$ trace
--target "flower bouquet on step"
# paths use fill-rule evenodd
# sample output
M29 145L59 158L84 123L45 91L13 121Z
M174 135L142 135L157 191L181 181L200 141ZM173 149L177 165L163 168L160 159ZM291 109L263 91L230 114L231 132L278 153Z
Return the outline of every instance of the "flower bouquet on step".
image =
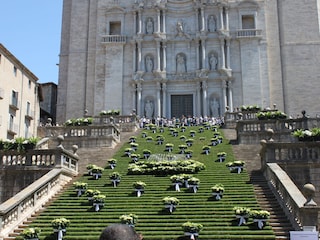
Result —
M168 209L171 214L176 208L180 201L175 197L173 197L167 196L169 197L164 197L162 200L164 204L166 209Z
M37 227L30 227L25 229L24 229L22 233L23 238L26 240L28 239L29 240L37 240L39 239L39 235L41 231L41 229Z
M87 189L88 183L76 181L76 182L73 183L74 186L77 193L78 198L79 197L84 193L85 193L86 189Z
M104 205L105 200L106 196L101 194L97 194L99 195L94 195L92 198L92 200L93 206L96 212L100 210Z
M188 183L189 187L188 185L189 189L190 189L195 193L196 193L199 187L200 181L199 179L195 177L192 177L188 179Z
M58 235L57 238L58 240L62 240L64 235L66 234L66 230L69 225L70 225L70 221L68 219L61 217L62 218L57 218L53 220L52 220L51 224L53 228L55 234L56 233Z
M120 182L121 178L121 174L118 172L112 172L109 176L110 179L113 184L114 187L118 187L117 186Z
M122 224L126 224L132 227L134 227L137 222L138 218L138 216L134 214L130 213L131 214L125 214L120 216L119 218Z
M249 217L249 216L251 209L246 207L243 207L237 206L233 208L233 210L235 213L237 219L239 219L238 226L240 226L244 224L246 224L247 220Z
M220 200L222 197L224 192L224 188L223 184L216 184L211 188L212 192L212 196L215 197L216 200Z
M100 191L95 189L96 190L92 189L87 189L86 191L86 195L88 199L89 202L92 202L93 196L101 194L101 193Z
M189 221L182 224L182 228L186 236L190 236L190 239L194 240L198 235L199 237L199 232L203 229L203 225L199 223L194 223Z
M116 167L117 161L116 159L112 158L107 160L111 169L114 169Z
M146 187L146 183L145 183L141 181L137 181L132 184L134 188L137 193L137 197L140 197L144 191L145 187Z
M270 212L263 210L251 210L249 214L251 218L253 218L254 223L257 223L258 228L261 229L264 227L265 223L269 218L270 216Z

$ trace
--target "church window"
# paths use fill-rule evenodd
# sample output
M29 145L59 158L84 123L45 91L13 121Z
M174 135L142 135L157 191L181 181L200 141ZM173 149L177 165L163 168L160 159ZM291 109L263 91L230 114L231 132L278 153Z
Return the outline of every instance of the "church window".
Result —
M110 29L109 27L110 31L109 34L112 35L121 35L121 22L110 22Z
M252 15L242 15L242 29L255 29L255 23L254 16Z

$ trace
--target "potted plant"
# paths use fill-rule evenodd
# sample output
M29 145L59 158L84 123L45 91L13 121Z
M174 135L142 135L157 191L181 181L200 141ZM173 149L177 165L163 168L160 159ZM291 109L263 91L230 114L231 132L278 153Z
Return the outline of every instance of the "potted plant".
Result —
M258 228L261 229L264 227L265 223L269 218L270 216L270 212L263 210L251 210L249 214L250 217L253 218L253 222L257 224Z
M225 165L229 168L230 172L235 172L239 174L242 172L243 168L245 163L243 161L237 160L236 161L230 162Z
M131 148L125 148L125 155L129 157L130 157L131 154L134 150Z
M171 143L167 143L165 146L165 151L172 152L174 144Z
M116 159L112 158L110 159L107 160L107 161L111 169L114 169L116 167L117 161Z
M23 142L23 147L25 150L34 149L37 144L38 143L40 139L37 137L31 137L27 139Z
M130 213L131 214L125 214L120 216L119 218L122 224L126 224L132 227L134 227L137 222L138 218L138 216L134 214Z
M216 184L210 189L212 190L212 194L215 198L216 200L220 200L222 198L224 191L224 185L219 183L220 184Z
M99 195L94 195L92 198L92 200L93 206L96 212L100 210L104 205L105 200L106 196L101 194L97 194Z
M86 195L88 199L89 202L91 202L93 198L93 196L101 194L102 193L98 190L91 189L87 189L86 191Z
M147 142L152 142L153 140L154 139L150 136L147 136L146 139Z
M132 184L134 188L137 193L137 197L140 197L144 191L145 186L146 188L146 183L145 183L141 181L137 181Z
M185 150L186 158L189 159L192 157L193 150L189 149L187 149Z
M88 171L88 175L90 175L91 177L92 173L92 169L97 165L92 164L88 164L86 167L87 171Z
M193 144L194 139L190 138L186 140L186 143L188 147L191 147Z
M203 127L199 127L198 131L199 133L203 133L204 132L204 128Z
M41 229L37 227L30 227L25 229L24 229L22 233L23 238L26 240L28 239L29 240L37 240L39 239L39 235L41 231Z
M57 234L57 238L58 240L62 240L63 239L63 235L65 235L67 227L70 225L70 221L67 219L63 217L59 218L57 218L53 220L52 220L51 224L53 228L54 232L55 233Z
M137 151L139 144L137 143L132 142L131 144L130 142L130 145L133 150L133 151Z
M148 149L144 149L143 152L144 158L147 159L150 157L151 153L152 152Z
M176 191L180 192L180 185L181 187L184 182L184 177L181 175L174 175L170 177L170 179Z
M188 179L188 181L189 189L190 189L195 193L196 193L199 187L200 181L199 179L195 177L192 177Z
M162 200L164 204L166 209L168 209L170 213L171 213L175 210L177 205L178 205L180 201L175 197L173 197L167 196L169 197L164 197Z
M136 136L131 136L129 139L130 144L131 143L135 143L136 141Z
M186 140L186 136L182 135L181 137L180 135L180 139L181 141L185 141Z
M210 151L211 147L207 145L206 145L202 147L203 153L207 155L211 152Z
M181 132L185 132L186 131L186 127L184 126L181 127Z
M249 216L249 214L251 210L250 208L245 207L235 206L233 209L233 210L235 214L237 219L239 219L238 226L240 226L244 224L246 224L247 220Z
M93 178L97 180L99 178L101 178L103 169L104 168L94 165L92 169L91 170Z
M225 152L218 152L217 155L219 162L221 162L225 161L225 159L227 155L227 153Z
M195 136L196 132L197 131L191 130L190 131L190 136L193 137Z
M109 176L110 179L113 184L114 187L118 186L116 185L120 183L121 178L121 174L118 172L112 172Z
M183 144L179 145L178 147L180 150L179 154L180 152L180 154L184 154L185 150L186 148L187 150L187 145Z
M190 236L190 239L195 239L195 237L199 236L199 232L203 229L203 225L199 223L194 223L189 221L182 224L182 228L186 236Z
M140 133L142 134L142 138L146 138L147 136L147 132L143 131L145 132Z
M157 137L157 143L158 145L162 145L165 139L162 135L158 136Z
M77 193L78 198L79 197L84 193L85 193L86 190L88 185L87 183L83 182L81 182L77 181L73 183L74 186Z

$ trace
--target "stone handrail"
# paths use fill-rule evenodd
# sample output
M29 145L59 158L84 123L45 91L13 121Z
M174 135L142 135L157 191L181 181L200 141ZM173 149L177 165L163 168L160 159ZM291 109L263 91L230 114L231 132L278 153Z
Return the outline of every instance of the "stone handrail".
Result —
M291 164L300 162L306 164L317 163L319 159L320 154L319 145L320 147L320 142L293 142L289 143L281 142L270 142L262 141L261 144L262 146L260 154L261 155L262 165L263 166L268 163Z
M33 150L29 150L25 152L20 152L15 150L5 151L0 151L0 168L5 168L11 166L17 167L18 166L24 167L25 166L33 166L39 168L50 168L54 167L67 169L77 175L78 169L78 165L79 157L76 155L64 149L58 148L56 149L47 149Z
M265 169L264 174L268 182L270 187L275 195L279 203L289 219L295 230L300 231L302 228L302 226L315 226L319 229L318 215L320 207L316 206L309 206L306 204L307 200L301 192L297 187L292 181L285 171L281 169L279 165L275 163L268 163Z
M55 193L62 189L63 186L72 179L73 174L72 174L65 168L55 168L39 179L21 191L17 194L0 205L0 239L4 239L6 237L18 226L35 212L41 208Z

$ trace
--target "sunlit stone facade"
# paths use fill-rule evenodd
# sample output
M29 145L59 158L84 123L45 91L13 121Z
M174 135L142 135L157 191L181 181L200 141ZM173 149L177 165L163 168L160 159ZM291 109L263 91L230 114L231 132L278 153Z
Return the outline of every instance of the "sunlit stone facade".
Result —
M273 107L275 103L277 108L291 115L299 114L303 108L310 114L320 113L319 104L313 96L319 89L320 70L317 66L319 62L319 22L317 1L285 0L124 0L64 0L58 95L57 120L62 122L69 118L82 116L86 110L91 115L97 115L101 110L120 109L122 114L130 114L134 111L140 116L155 118L159 116L170 118L183 116L222 116L226 110L233 111L242 105L258 105L262 107Z

